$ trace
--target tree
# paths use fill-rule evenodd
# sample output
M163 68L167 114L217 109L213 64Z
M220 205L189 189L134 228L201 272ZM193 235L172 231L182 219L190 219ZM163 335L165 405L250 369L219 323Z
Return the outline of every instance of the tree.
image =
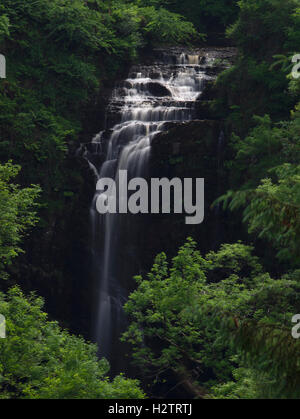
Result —
M181 15L172 13L160 7L157 11L154 7L146 7L141 9L143 17L145 21L144 33L149 36L149 37L154 44L161 41L169 44L172 43L185 43L191 40L196 39L197 33L192 23L185 20Z
M284 367L273 372L271 365L274 360L274 370L280 365L278 357L281 352L281 365L291 362L296 366L297 360L291 361L285 357L282 346L290 347L293 354L298 348L292 338L286 339L290 329L292 316L297 313L300 307L297 295L299 287L296 276L274 280L264 271L257 258L252 254L253 249L240 243L229 245L222 245L218 252L210 252L203 258L196 249L196 244L189 239L169 266L165 254L159 255L146 279L137 276L138 288L130 296L125 308L131 320L130 326L122 338L132 344L133 352L133 360L142 370L145 378L154 377L162 382L170 373L174 374L174 386L183 386L195 397L205 398L213 396L215 386L225 385L233 381L238 367L254 370L251 376L265 376L265 381L276 384L278 391L282 391L285 374ZM267 327L277 335L276 343L281 342L280 351L276 352L271 337L262 350L260 338ZM249 342L247 331L249 322L255 323L258 330L256 337L252 334L251 346L257 351L245 350ZM255 363L248 360L246 355L250 352L251 360L260 360L255 369ZM293 392L297 393L298 386L293 385ZM285 388L287 395L295 394ZM259 387L254 383L253 388Z
M59 399L119 399L144 398L144 394L136 380L126 379L122 374L111 380L107 377L109 365L105 359L98 360L96 345L86 343L83 338L74 336L59 327L57 322L47 320L47 314L42 311L44 301L33 294L26 298L18 287L13 287L6 295L0 292L0 312L6 317L6 339L0 339L0 398Z
M233 211L239 208L243 208L243 220L248 226L249 233L254 233L260 238L265 239L275 247L280 258L291 262L299 267L300 257L299 253L300 187L299 167L300 150L299 146L300 142L299 129L300 119L299 104L292 114L291 120L274 125L269 117L255 118L257 125L244 140L234 135L232 139L232 147L235 152L235 157L231 164L233 176L232 184L239 187L236 191L230 190L217 201L224 201L224 207Z
M268 113L273 121L278 121L289 118L289 111L295 104L295 98L289 92L289 83L285 69L273 65L275 56L289 55L294 51L298 54L299 36L299 17L294 15L299 5L297 0L288 0L283 3L279 0L243 0L238 2L239 12L237 21L227 29L227 35L238 48L239 53L235 65L223 73L217 81L218 91L218 98L217 102L220 116L225 117L229 129L244 138L253 126L253 115L263 116Z
M137 4L162 7L172 12L178 13L194 24L198 30L210 33L211 32L223 32L228 24L233 23L238 11L237 0L173 0L136 0Z
M8 17L5 15L1 15L0 18L0 42L4 37L9 36L9 26L10 26Z
M34 226L38 219L36 216L36 200L40 193L40 189L37 185L22 189L17 185L10 183L19 174L20 167L11 163L0 165L0 275L5 278L4 270L22 250L19 245L25 233L30 227Z

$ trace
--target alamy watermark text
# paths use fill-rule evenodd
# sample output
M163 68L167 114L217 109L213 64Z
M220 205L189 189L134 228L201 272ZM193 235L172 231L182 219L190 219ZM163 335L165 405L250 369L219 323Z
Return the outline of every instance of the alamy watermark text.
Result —
M182 179L178 178L174 178L170 180L166 178L152 178L149 182L145 179L139 177L131 179L128 183L128 175L127 170L120 170L116 179L108 178L101 178L97 183L96 187L99 194L96 203L97 211L101 214L125 214L129 213L134 214L172 214L186 214L185 223L192 225L203 223L204 218L204 178L199 178L195 179L189 178Z

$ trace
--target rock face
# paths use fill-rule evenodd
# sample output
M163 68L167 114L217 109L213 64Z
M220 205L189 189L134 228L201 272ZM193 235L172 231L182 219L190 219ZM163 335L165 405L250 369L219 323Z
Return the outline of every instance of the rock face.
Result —
M212 203L219 197L222 190L224 190L225 174L222 162L225 151L225 141L223 131L222 122L213 120L194 120L194 121L178 124L166 132L161 133L154 138L152 145L149 169L151 177L161 178L166 177L170 179L175 177L184 178L205 178L205 218L203 224L191 226L185 223L185 214L150 215L144 226L140 247L143 266L149 268L153 261L153 256L162 251L172 256L189 236L198 241L201 251L204 252L217 246L222 242L222 233L226 227L224 218L219 217L218 208L212 208Z
M214 100L216 96L216 88L213 80L205 84L205 86L203 91L196 100L194 110L195 119L201 118L202 119L208 119L219 120L218 114L214 111Z
M172 95L169 89L164 86L160 83L156 82L150 82L146 84L146 88L152 96L163 97L169 96L170 98Z

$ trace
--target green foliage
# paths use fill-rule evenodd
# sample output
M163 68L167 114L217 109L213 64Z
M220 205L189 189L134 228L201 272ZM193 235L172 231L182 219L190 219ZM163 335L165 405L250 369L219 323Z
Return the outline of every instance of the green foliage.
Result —
M57 323L47 320L47 315L42 311L43 305L43 300L32 295L28 298L23 295L19 288L15 287L9 290L8 295L0 294L0 311L6 318L7 338L0 340L0 384L1 398L54 399L110 399L144 398L144 394L140 389L136 380L130 380L121 375L117 377L112 381L107 378L109 366L106 360L97 360L97 346L85 342L82 338L71 335L66 331L60 329Z
M239 55L235 65L220 76L217 85L219 89L218 105L220 114L227 119L227 126L234 132L244 137L253 126L253 115L263 116L268 113L273 120L277 121L289 118L289 111L295 104L295 97L289 93L289 81L287 77L286 66L278 66L278 58L282 63L282 57L292 55L293 51L298 52L299 39L299 22L295 12L298 2L294 0L288 0L283 3L279 0L243 0L238 2L240 10L238 21L228 29L227 33L230 38L239 49Z
M227 129L231 133L230 150L231 156L226 163L229 179L229 191L217 201L224 201L224 207L233 210L242 208L244 221L253 237L267 240L269 246L274 248L280 258L294 266L299 264L298 222L299 218L298 204L299 192L298 174L299 154L299 115L300 83L291 77L292 56L297 53L300 39L299 26L299 1L290 0L283 3L277 0L257 0L241 1L239 3L240 12L238 21L228 29L228 34L239 48L239 57L234 67L223 73L217 83L219 90L218 106L228 109L222 115L226 117Z
M0 276L4 277L4 268L11 263L14 258L22 251L20 247L20 242L27 229L34 226L37 221L36 212L36 200L40 193L40 188L36 186L21 189L18 185L10 183L18 174L20 170L19 166L8 163L4 165L0 165Z
M228 36L232 37L242 52L242 53L260 59L268 60L272 55L272 51L276 50L282 46L287 40L288 32L294 30L293 22L294 24L293 14L298 4L297 0L288 0L283 3L279 0L242 0L238 2L240 11L238 20L227 31Z
M274 170L278 179L274 184L271 179L264 179L260 185L255 190L251 192L237 193L231 204L231 209L243 201L239 200L244 193L248 195L244 201L250 200L244 212L244 221L249 223L249 232L258 232L259 237L268 239L275 247L279 249L278 256L284 259L290 259L299 265L300 260L299 247L300 211L300 166L294 168L286 164Z
M298 284L295 278L272 279L262 268L257 258L252 255L253 249L240 243L222 246L219 252L210 252L204 259L196 249L194 241L188 240L168 266L165 254L158 255L147 279L137 277L138 289L131 294L125 309L131 319L131 323L123 338L132 344L134 362L142 369L143 373L155 376L157 380L163 380L166 374L171 371L176 375L179 385L188 382L192 394L196 397L210 397L217 388L232 392L241 397L241 389L235 390L236 384L231 384L238 364L241 369L243 356L248 351L244 348L250 344L246 334L242 340L244 346L237 344L237 329L245 334L247 322L255 322L257 329L263 331L266 323L271 328L284 331L280 337L283 346L290 345L292 351L296 351L298 347L286 335L293 315L299 308ZM259 343L258 339L253 339L251 345L256 348L255 354L268 363L271 372L270 364L280 352L282 363L292 362L295 367L296 360L287 361L281 349L272 359L274 346L270 340L270 347L264 352L257 350ZM293 385L293 389L284 387L284 369L278 368L268 379L271 385L275 381L278 389L297 392L297 386ZM260 375L260 370L256 371L255 364L246 359L247 367L255 371L250 375ZM244 396L252 397L257 385L256 381ZM268 374L262 369L261 373ZM245 386L244 382L238 385Z
M248 225L250 233L257 233L259 238L265 238L277 248L279 257L292 262L298 265L300 261L299 247L300 193L299 171L300 145L299 129L300 123L299 111L297 107L292 116L291 121L278 124L273 126L270 117L256 118L257 125L243 141L238 136L233 136L232 147L236 154L231 166L233 177L232 183L240 187L236 192L230 191L218 201L224 201L225 208L229 202L230 210L235 210L241 207L244 208L244 220Z
M4 37L9 36L9 26L10 26L8 17L5 15L1 15L0 18L0 42Z
M196 38L197 33L192 23L188 22L183 19L181 15L172 13L160 7L157 11L154 7L147 7L142 9L144 18L146 23L144 29L145 33L150 35L152 40L155 42L159 42L160 41L168 43L184 43L188 41L192 38Z
M186 19L194 24L200 31L211 32L223 32L226 26L234 21L237 15L238 8L237 7L237 0L174 0L136 0L137 3L142 5L161 6L173 12L178 13L186 17Z
M255 399L276 398L272 392L270 392L270 388L274 383L275 380L272 380L267 374L263 374L257 370L243 367L242 366L232 371L233 380L225 383L215 385L211 389L213 399Z
M294 99L288 93L288 89L289 83L287 79L286 74L282 69L277 69L270 70L270 61L263 60L261 61L247 55L239 57L235 65L221 74L217 81L218 93L217 103L220 114L226 117L226 122L229 129L244 137L253 126L253 115L258 115L262 116L268 114L277 120L283 118L288 117L288 110L292 107Z

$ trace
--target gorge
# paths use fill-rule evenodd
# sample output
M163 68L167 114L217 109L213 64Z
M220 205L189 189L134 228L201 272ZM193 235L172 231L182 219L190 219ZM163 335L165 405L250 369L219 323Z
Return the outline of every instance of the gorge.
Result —
M104 403L106 409L121 410L125 399L159 399L157 404L148 400L138 406L152 406L157 414L164 399L299 399L300 395L299 335L292 328L300 308L300 93L299 63L300 23L299 0L21 0L1 0L0 11L0 319L5 320L5 334L0 326L0 399L114 399ZM130 404L129 412L134 413L135 402Z

